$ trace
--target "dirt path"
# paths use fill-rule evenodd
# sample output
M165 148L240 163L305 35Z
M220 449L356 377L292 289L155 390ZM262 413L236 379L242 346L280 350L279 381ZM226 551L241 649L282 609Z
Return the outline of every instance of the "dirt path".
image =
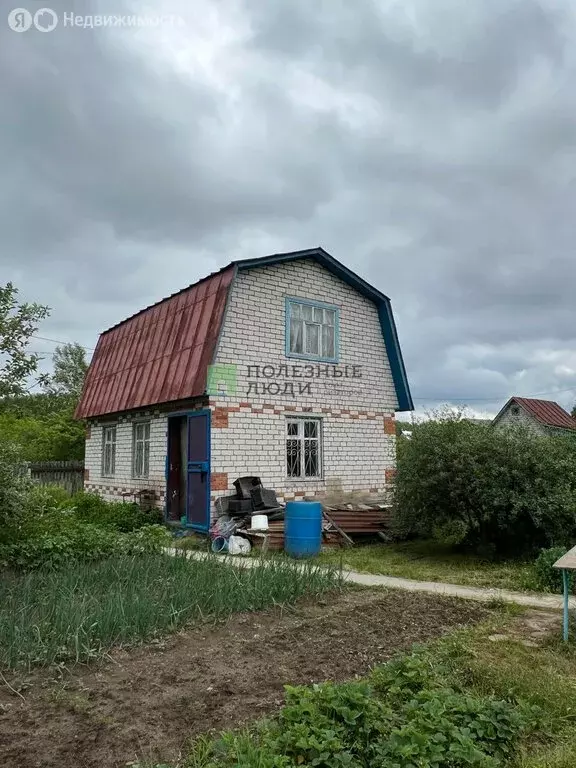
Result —
M4 768L114 768L139 759L175 759L189 737L212 729L221 730L261 716L281 705L283 683L304 684L330 679L342 680L365 674L374 664L387 660L396 651L437 636L457 626L480 620L487 612L480 604L429 595L378 591L350 592L334 600L299 607L292 613L271 612L236 616L225 625L185 632L153 646L115 654L111 662L92 668L80 668L56 681L53 674L39 673L24 681L8 678L7 682L21 691L24 701L0 682L0 765Z

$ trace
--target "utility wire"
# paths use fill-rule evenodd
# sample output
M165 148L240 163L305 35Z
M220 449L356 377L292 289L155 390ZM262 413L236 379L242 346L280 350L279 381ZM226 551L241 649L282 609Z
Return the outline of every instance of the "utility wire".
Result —
M35 335L31 335L31 338L46 341L53 343L62 345L71 343L72 342L67 342L50 338ZM94 349L86 347L80 345L85 351L94 351Z

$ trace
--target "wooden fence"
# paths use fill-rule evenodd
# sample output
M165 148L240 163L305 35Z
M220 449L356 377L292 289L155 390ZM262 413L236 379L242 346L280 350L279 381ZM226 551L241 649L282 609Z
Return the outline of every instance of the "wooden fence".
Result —
M84 461L51 461L49 462L32 462L28 464L28 472L31 479L36 483L40 485L45 485L54 484L62 486L72 493L82 490L84 477Z

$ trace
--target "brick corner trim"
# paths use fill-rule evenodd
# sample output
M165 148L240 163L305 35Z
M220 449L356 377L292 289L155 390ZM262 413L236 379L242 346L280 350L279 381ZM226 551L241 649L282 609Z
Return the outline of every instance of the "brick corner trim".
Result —
M384 416L384 428L385 434L390 435L396 435L395 415L389 416Z
M216 428L229 428L229 413L227 408L223 407L215 407L212 413L211 427Z
M228 490L228 473L222 472L216 472L211 474L211 491L224 491Z

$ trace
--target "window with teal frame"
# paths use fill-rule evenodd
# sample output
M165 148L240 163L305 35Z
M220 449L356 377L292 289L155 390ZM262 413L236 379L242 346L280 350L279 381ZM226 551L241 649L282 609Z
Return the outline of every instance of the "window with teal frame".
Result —
M292 297L286 297L286 357L337 363L339 358L339 308L334 305Z

